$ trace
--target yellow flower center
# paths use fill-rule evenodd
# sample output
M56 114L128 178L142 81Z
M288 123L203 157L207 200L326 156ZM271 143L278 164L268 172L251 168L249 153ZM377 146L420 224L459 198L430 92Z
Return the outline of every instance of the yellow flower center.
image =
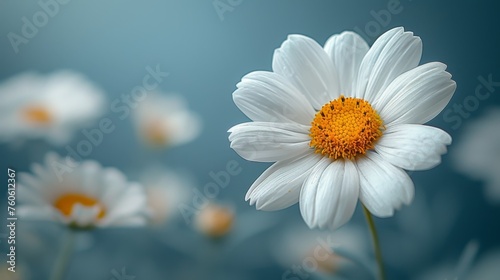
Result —
M164 128L163 122L158 120L156 121L152 121L144 127L144 134L146 139L151 145L156 146L163 146L167 144L169 139L167 134Z
M23 115L26 120L32 123L44 125L44 124L48 124L53 121L52 120L52 116L50 112L47 108L40 106L32 106L25 108L23 111Z
M98 217L100 219L104 217L106 213L105 209L101 203L96 199L82 194L74 193L71 193L60 196L54 203L54 207L58 209L62 214L69 217L72 213L74 205L78 203L84 206L91 207L97 205L99 206L100 210Z
M217 238L221 237L227 234L231 229L233 224L234 218L234 214L229 208L215 205L209 205L200 211L197 217L197 226L200 231L204 233L210 237Z
M326 104L316 114L314 119L311 124L310 135L311 139L310 146L316 149L314 151L335 160L340 158L347 159L352 159L361 154L365 154L367 150L374 148L374 144L380 137L384 128L382 120L378 114L367 101L357 98L346 97L342 96Z

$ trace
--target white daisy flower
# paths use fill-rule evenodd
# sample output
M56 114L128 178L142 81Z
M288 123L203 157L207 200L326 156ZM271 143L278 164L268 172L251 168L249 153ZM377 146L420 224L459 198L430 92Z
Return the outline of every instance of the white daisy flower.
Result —
M279 234L272 248L274 256L280 264L286 268L297 268L286 270L283 274L283 279L293 279L294 276L303 279L309 278L310 274L314 274L320 278L327 276L331 277L335 275L340 277L346 273L353 274L353 269L359 271L358 279L365 278L373 273L368 252L369 244L366 230L355 226L346 226L334 232L328 232L316 230L312 230L299 226L291 226ZM353 275L348 279L354 279Z
M143 174L140 181L145 188L148 206L151 212L151 221L153 224L160 225L168 221L179 213L176 209L180 203L186 203L191 197L190 191L193 187L193 184L186 175L178 172L175 172L159 166L155 166L147 169Z
M351 218L359 198L371 213L379 217L393 216L394 210L412 201L414 190L413 182L404 170L424 170L437 166L451 141L450 135L440 129L423 125L441 112L454 93L456 85L442 63L433 62L418 66L422 50L421 39L399 27L382 34L371 48L357 33L345 32L331 37L323 48L310 38L300 35L291 35L274 54L272 66L273 72L257 71L244 76L233 96L234 102L253 122L236 125L229 130L231 146L239 155L248 160L263 162L276 162L259 177L247 192L246 198L260 210L279 210L299 202L301 214L309 227L338 228Z
M44 139L54 145L61 145L70 141L74 133L78 129L88 125L103 113L105 100L103 92L80 74L70 71L61 71L45 76L34 73L24 73L5 81L0 87L0 133L0 142L14 142L26 139Z
M49 153L46 157L44 166L35 163L32 168L33 174L20 173L19 192L19 199L22 204L19 209L19 216L28 219L50 220L78 228L118 226L137 226L145 224L148 213L145 194L142 186L136 183L127 182L125 176L115 168L104 168L95 161L88 160L81 163L71 172L66 172L60 181L56 172L66 161L53 153Z
M140 102L138 107L133 112L133 120L140 138L146 143L154 147L168 147L180 145L194 140L199 134L201 130L201 121L197 114L188 110L186 102L181 96L173 95L166 95L159 93L151 92L144 100Z
M496 108L490 110L482 117L467 124L463 132L462 137L451 153L454 158L453 162L456 168L460 171L474 179L483 180L486 182L485 195L489 202L499 204L500 200L500 130L498 129L500 120L500 108Z

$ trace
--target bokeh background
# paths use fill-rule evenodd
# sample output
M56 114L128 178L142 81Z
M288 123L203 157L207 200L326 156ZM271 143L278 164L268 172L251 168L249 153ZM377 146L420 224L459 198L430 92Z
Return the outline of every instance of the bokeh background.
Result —
M133 229L105 229L82 233L66 279L129 279L116 276L123 268L138 279L283 279L287 266L279 259L279 245L294 227L304 227L297 205L275 213L259 213L244 201L244 195L251 184L269 164L246 162L230 149L227 130L232 126L248 120L234 105L231 95L243 75L256 70L271 70L272 53L292 33L307 35L322 44L332 35L347 30L363 31L362 35L371 45L378 36L392 27L403 26L423 39L422 63L439 60L445 64L459 87L444 112L464 103L481 83L478 77L500 82L499 5L491 1L457 1L403 0L399 1L255 0L116 1L71 0L59 5L59 11L25 44L19 44L17 53L7 36L11 31L20 35L24 17L30 19L41 7L38 1L1 0L0 5L0 83L13 76L28 71L47 74L64 68L81 73L106 93L108 111L103 115L112 119L116 127L86 158L121 170L132 180L138 180L138 175L146 166L157 165L188 174L192 184L199 189L213 180L208 173L225 170L228 162L236 161L242 170L216 198L218 202L231 205L236 213L235 220L244 225L232 234L263 228L229 251L224 241L213 242L179 217L161 227ZM415 203L396 213L392 218L375 220L379 228L389 279L416 278L431 270L448 268L447 273L451 280L467 247L471 257L470 267L477 265L483 257L500 250L500 204L485 197L485 180L457 171L454 154L463 152L455 148L469 132L468 125L487 116L487 111L500 106L499 84L492 86L491 95L461 117L461 124L448 120L441 114L429 123L450 133L455 139L441 165L429 171L411 173L417 189ZM189 143L168 149L151 149L140 141L129 118L122 120L109 109L109 104L141 83L148 67L157 67L170 74L158 87L162 92L179 94L184 98L190 110L199 115L202 122L201 134ZM19 277L23 279L47 279L58 251L63 230L50 223L36 223L20 220L17 228ZM29 140L21 145L0 143L1 174L0 215L5 222L6 211L7 166L22 172L29 172L30 163L41 162L47 150L65 154L65 147L52 145L42 140ZM6 239L0 236L0 268L4 269L7 248ZM366 229L360 207L349 225ZM499 141L487 160L500 164ZM378 17L390 7L397 7L397 12L385 18ZM482 136L489 139L500 132L498 125ZM85 137L78 131L68 145L74 145ZM198 244L186 253L181 247L193 244ZM2 226L0 232L5 237L8 231ZM367 258L373 253L368 245ZM313 272L307 277L320 277ZM292 243L284 247L300 246ZM460 116L455 111L449 116Z

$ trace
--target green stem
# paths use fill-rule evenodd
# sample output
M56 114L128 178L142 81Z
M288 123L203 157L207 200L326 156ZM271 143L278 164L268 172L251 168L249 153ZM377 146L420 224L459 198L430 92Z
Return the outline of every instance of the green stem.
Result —
M371 214L367 208L363 205L362 205L364 213L372 238L375 253L376 263L377 261L379 279L381 280L385 280L386 279L385 274L385 270L384 270L382 254L378 236L374 222Z
M65 239L63 239L63 244L55 263L51 276L50 280L60 280L64 279L68 266L70 260L72 255L75 241L75 236L76 234L73 229L68 228Z

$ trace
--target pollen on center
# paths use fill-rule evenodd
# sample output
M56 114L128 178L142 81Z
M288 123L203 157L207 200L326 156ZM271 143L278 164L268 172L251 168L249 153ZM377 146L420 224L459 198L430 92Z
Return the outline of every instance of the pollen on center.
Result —
M367 150L373 149L376 141L381 137L384 129L383 122L378 114L367 101L362 99L340 96L340 97L324 105L316 114L314 119L311 124L310 135L311 139L310 146L314 148L316 152L333 159L354 159L357 155L365 154Z

